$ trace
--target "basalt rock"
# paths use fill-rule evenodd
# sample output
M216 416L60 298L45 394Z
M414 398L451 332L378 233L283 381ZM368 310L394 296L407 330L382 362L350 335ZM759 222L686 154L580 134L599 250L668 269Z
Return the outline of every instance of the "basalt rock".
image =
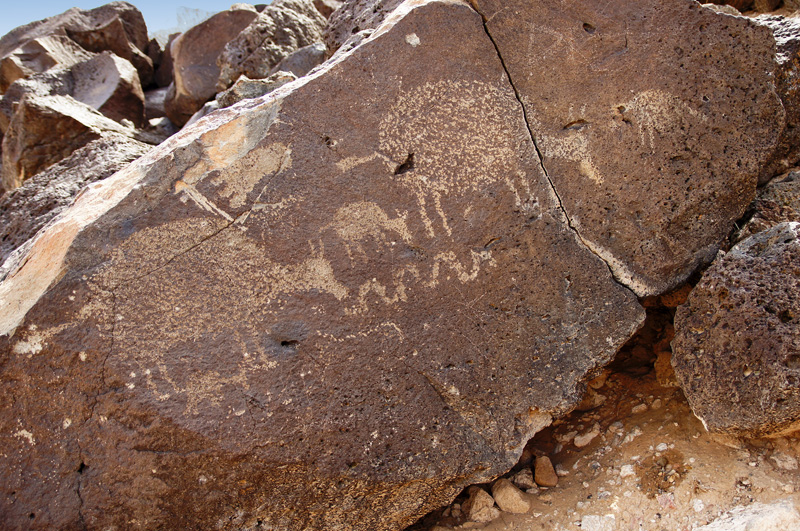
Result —
M785 114L774 87L774 44L770 30L746 19L721 15L688 0L628 2L560 2L553 0L473 0L502 56L512 82L526 110L526 119L543 157L543 163L573 227L589 247L609 264L616 278L642 296L662 293L679 285L700 266L709 263L755 195L757 177L775 149Z
M0 266L4 263L11 253L20 248L54 217L68 207L80 190L91 183L108 177L153 147L130 138L112 133L89 143L66 158L26 181L20 187L0 198ZM0 268L0 279L6 275Z
M55 66L61 66L68 67L81 61L88 60L92 55L67 37L58 35L32 39L7 53L0 60L0 93L5 93L11 84L18 80L23 79L33 74L44 72Z
M800 428L800 303L800 223L782 223L742 241L723 257L714 262L691 293L686 304L678 308L675 321L676 338L673 342L673 364L678 381L695 413L709 430L750 437L776 436Z
M143 137L133 129L123 126L70 96L47 96L41 97L29 94L20 99L4 136L2 147L2 185L8 191L15 189L27 179L68 156L81 147L92 141L100 139L106 132L119 134L130 138Z
M43 73L31 75L12 84L6 92L0 105L0 130L5 131L11 121L15 107L26 94L39 96L68 95L79 101L88 105L115 121L130 120L136 127L143 127L145 123L145 113L144 96L137 72L130 62L117 56L110 52L104 52L67 68L53 68Z
M353 0L345 3L330 16L324 31L324 41L328 49L329 53L333 54L353 35L365 30L375 30L404 0Z
M98 53L108 50L130 61L138 70L143 86L149 85L153 72L152 62L146 55L148 43L147 29L141 13L132 4L117 1L89 10L73 8L59 15L31 23L13 30L0 39L0 58L4 59L29 41L42 37L51 37L64 36L89 51ZM0 78L0 92L13 80L4 84ZM52 64L43 68L31 70L35 72L42 72Z
M167 116L177 125L182 125L210 99L217 93L216 86L220 71L217 65L217 58L225 47L230 42L259 15L254 8L238 4L228 10L218 13L175 38L169 47L173 65L173 82L170 87L165 103Z
M293 52L322 40L322 32L326 22L310 0L278 0L263 10L253 22L225 47L219 57L218 63L220 71L216 88L219 93L228 88L242 75L255 79L267 77L276 65Z
M447 503L467 485L499 475L515 463L530 436L579 402L585 375L606 363L642 322L643 311L633 293L615 282L606 265L585 247L568 224L539 161L520 106L479 16L466 4L449 1L410 2L386 30L316 72L259 99L219 111L178 134L110 178L91 186L14 261L0 289L0 352L0 423L6 472L0 480L2 510L8 528L124 527L133 521L146 528L248 528L385 530L402 528L434 507Z
M737 243L752 235L768 229L782 222L800 222L800 172L796 169L782 176L777 177L759 190L756 198L749 208L749 217L742 227L733 235L732 242Z
M293 52L282 60L272 69L271 74L279 72L288 72L292 74L296 77L301 77L307 74L315 67L323 63L326 58L327 53L327 49L324 43L318 42L299 49Z

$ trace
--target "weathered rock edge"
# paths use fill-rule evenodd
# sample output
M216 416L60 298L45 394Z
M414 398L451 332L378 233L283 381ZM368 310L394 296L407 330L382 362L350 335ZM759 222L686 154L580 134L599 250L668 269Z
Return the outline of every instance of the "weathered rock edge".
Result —
M314 73L265 97L215 113L175 136L108 180L88 188L72 207L40 235L0 287L2 374L2 446L9 470L0 482L4 515L12 528L124 525L135 520L145 527L245 527L256 524L289 529L396 529L455 496L466 485L496 476L514 464L527 438L579 401L584 375L607 362L644 319L634 294L614 281L605 264L584 247L567 224L533 147L521 110L479 16L464 3L450 0L406 3L368 41Z

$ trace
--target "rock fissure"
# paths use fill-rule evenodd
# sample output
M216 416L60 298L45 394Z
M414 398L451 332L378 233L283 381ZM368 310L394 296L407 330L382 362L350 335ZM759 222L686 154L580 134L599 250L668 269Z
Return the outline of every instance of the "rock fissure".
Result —
M492 44L510 85L515 97L521 108L526 127L538 158L539 164L551 190L555 197L559 208L565 219L567 225L574 234L579 243L606 265L614 281L621 286L633 292L632 288L623 282L615 272L613 267L584 239L573 223L554 184L544 163L544 157L530 124L527 109L515 84L498 46L488 27L489 20L472 1L471 6L481 17L484 30ZM627 32L624 43L627 50ZM497 15L500 11L492 16Z

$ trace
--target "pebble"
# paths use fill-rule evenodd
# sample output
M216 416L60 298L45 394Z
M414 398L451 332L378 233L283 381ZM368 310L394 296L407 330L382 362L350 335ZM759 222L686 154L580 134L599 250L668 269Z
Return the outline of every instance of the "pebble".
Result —
M494 505L494 499L484 490L476 486L473 486L468 489L469 496L466 502L462 505L462 509L468 520L475 522L486 523L500 516L500 511Z
M599 435L600 431L599 424L595 423L592 428L592 429L585 433L577 436L574 438L573 443L577 448L582 448L588 445L593 439Z
M622 478L630 477L635 475L635 471L633 465L627 464L629 465L623 465L620 470L619 476Z
M697 498L693 501L693 510L698 513L704 510L705 506L703 501L701 499Z
M522 514L527 513L530 508L530 504L525 498L523 492L507 479L501 478L495 482L492 488L492 495L499 508L503 511L516 514Z
M641 404L634 406L631 411L632 414L638 414L647 411L648 407L646 404Z
M526 467L510 477L511 482L516 486L521 489L530 489L536 486L534 480L533 473L531 469Z
M665 443L659 443L656 447L656 451L660 452L664 452L668 450L669 448L669 446Z
M613 514L603 515L604 516L596 515L587 515L582 518L580 526L581 531L615 531L617 526L615 517Z
M569 475L569 471L561 464L560 463L555 466L555 471L557 476L560 477L564 477Z
M558 482L558 475L557 475L550 459L546 456L542 456L537 458L535 462L535 469L534 480L537 485L545 487L555 487Z
M662 400L660 399L655 399L652 403L650 407L654 410L660 409L663 405Z

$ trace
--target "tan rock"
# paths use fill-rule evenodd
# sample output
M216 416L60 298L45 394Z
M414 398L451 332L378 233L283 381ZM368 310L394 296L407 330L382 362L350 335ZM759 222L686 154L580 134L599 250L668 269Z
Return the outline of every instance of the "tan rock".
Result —
M504 478L500 478L492 485L492 497L499 508L503 511L511 513L520 514L527 513L530 508L530 504L525 497L525 494L510 481Z
M88 52L65 36L47 36L29 40L9 52L0 59L0 93L5 93L13 82L19 79L23 79L35 73L43 72L55 66L59 65L67 67L79 62L91 58L92 54Z
M555 487L558 483L558 477L550 459L546 456L536 457L535 463L534 476L536 484L543 487Z
M499 517L500 511L494 505L495 502L491 495L479 487L473 485L468 492L468 499L462 504L462 510L468 520L475 522L484 523L489 522Z
M173 82L170 86L165 102L165 109L168 117L177 125L182 125L211 98L216 94L217 79L220 73L217 63L217 58L226 46L230 42L259 15L254 9L239 4L229 10L220 12L177 37L169 47L173 63Z

